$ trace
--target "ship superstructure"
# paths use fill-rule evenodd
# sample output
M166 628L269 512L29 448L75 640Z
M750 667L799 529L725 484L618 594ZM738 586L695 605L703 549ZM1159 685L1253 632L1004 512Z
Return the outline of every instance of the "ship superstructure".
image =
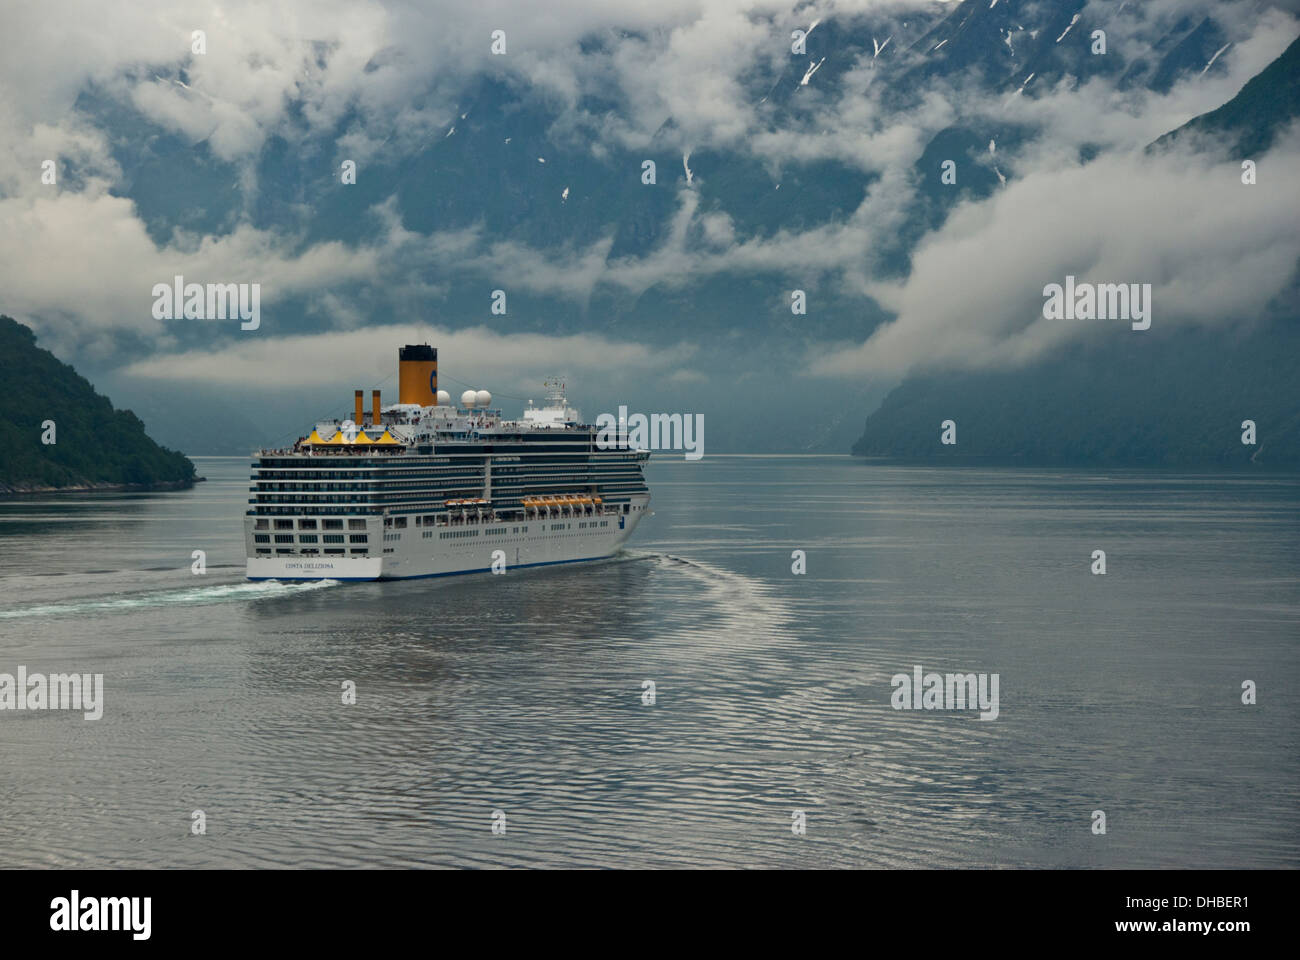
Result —
M289 449L255 452L245 527L248 579L396 579L503 570L599 559L616 553L647 511L650 497L642 471L650 453L618 443L597 445L597 430L568 405L562 381L550 381L545 403L525 409L520 420L505 420L487 391L464 391L457 406L437 384L437 349L426 344L399 348L399 403L383 406L380 391L372 391L371 410L365 411L363 390L355 391L353 419L322 421Z

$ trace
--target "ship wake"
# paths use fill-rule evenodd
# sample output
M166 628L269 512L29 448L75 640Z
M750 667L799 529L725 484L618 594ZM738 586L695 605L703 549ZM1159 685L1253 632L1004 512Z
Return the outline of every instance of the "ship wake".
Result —
M625 551L627 558L648 560L661 570L689 578L702 591L684 613L693 628L701 628L734 649L746 647L754 643L766 646L772 642L783 643L789 639L796 617L787 605L762 581L722 567L670 554Z
M282 582L274 581L217 585L116 596L110 598L84 599L55 603L50 603L0 610L0 620L81 615L88 613L101 613L126 612L183 605L198 605L255 600L293 595L341 584L336 579L300 582Z

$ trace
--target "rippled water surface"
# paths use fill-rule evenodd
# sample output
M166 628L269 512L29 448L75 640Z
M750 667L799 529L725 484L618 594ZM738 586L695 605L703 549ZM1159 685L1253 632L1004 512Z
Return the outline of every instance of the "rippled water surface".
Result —
M1300 863L1296 684L1300 679L1300 477L898 468L840 458L710 457L695 464L659 456L649 469L654 509L621 557L597 564L448 579L371 584L250 584L243 581L241 519L249 469L242 459L197 459L209 481L190 491L143 495L64 495L0 501L0 671L103 673L107 700L101 721L58 711L0 711L0 865L72 866L1291 866ZM1001 715L892 709L890 678L919 664L928 670L998 673ZM1107 575L1089 573L1094 549L1107 551ZM191 811L205 811L207 835L190 835ZM1241 704L1242 681L1258 683L1258 704ZM791 574L792 550L807 552L807 574ZM806 836L791 834L792 811L806 811ZM193 550L206 551L207 574L191 574ZM356 682L357 704L341 704L342 681ZM1107 834L1092 834L1092 811L1106 811ZM506 834L492 834L494 810L506 813ZM656 703L642 704L643 681L655 682Z

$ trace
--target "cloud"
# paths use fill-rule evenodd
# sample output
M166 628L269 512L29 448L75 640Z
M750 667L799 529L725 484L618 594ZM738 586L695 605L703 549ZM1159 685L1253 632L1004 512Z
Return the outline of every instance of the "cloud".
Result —
M199 0L106 6L93 0L58 0L6 10L7 55L0 59L0 222L0 308L33 320L47 340L90 351L120 333L165 352L178 350L178 329L150 316L151 287L179 273L191 281L262 282L264 311L280 297L301 296L326 326L354 330L372 316L443 292L426 270L434 262L453 275L509 277L510 288L582 303L601 287L638 294L658 285L679 287L717 276L768 273L835 279L847 295L876 297L901 311L890 331L814 368L841 372L920 362L926 337L969 346L964 355L999 362L1062 336L1060 328L1033 329L1023 338L984 319L974 323L938 289L948 268L978 289L979 243L1035 266L1004 288L1016 292L1037 275L1080 261L1085 269L1110 269L1104 258L1077 247L1072 221L1095 243L1106 234L1090 208L1099 205L1154 247L1168 241L1189 266L1198 255L1154 218L1221 231L1214 256L1237 259L1244 275L1290 248L1262 249L1277 219L1262 198L1286 189L1263 181L1236 212L1184 214L1177 204L1194 202L1196 185L1186 172L1161 176L1132 150L1229 98L1284 47L1298 29L1292 15L1251 5L1157 0L1125 9L1095 0L1087 12L1106 23L1115 56L1140 57L1179 15L1213 10L1234 42L1214 71L1160 93L1121 90L1106 76L1037 90L1036 96L986 95L960 84L936 84L902 115L880 105L879 62L829 63L779 114L763 104L751 81L790 69L789 30L817 19L898 18L936 7L928 0L824 0L802 7L789 0L574 0L415 4L369 0L293 0L272 6L238 0L215 7ZM648 145L656 135L682 151L722 146L761 160L778 180L785 167L827 159L875 177L858 208L830 223L752 236L695 190L680 190L662 242L643 256L610 259L613 234L596 235L579 248L536 247L469 229L424 236L406 230L393 199L372 210L383 229L371 244L303 243L287 229L258 229L242 220L218 236L177 235L155 244L123 189L106 130L75 108L78 95L92 85L147 120L237 164L240 184L255 194L254 164L268 137L337 148L360 160L380 149L407 157L458 117L458 95L483 75L498 77L562 110L555 130L590 133L592 147ZM879 283L876 258L915 213L915 163L935 132L956 123L1026 124L1040 132L1013 152L999 140L998 163L1012 176L1007 191L958 213L918 254L912 279L900 286ZM79 176L54 188L39 184L40 161L52 155ZM1101 144L1117 155L1081 169L1076 161L1082 144ZM591 94L618 105L611 116L585 117L579 102ZM1167 308L1192 287L1190 277L1160 294ZM493 29L507 31L507 56L489 53ZM190 52L193 29L207 31L207 54ZM1069 211L1059 223L1044 210Z
M668 375L667 381L673 383L681 384L702 383L706 383L710 382L708 376L700 371L692 369L680 369Z
M319 243L300 251L293 240L243 223L224 236L193 237L183 244L159 247L148 235L130 200L110 194L103 183L93 183L81 192L63 192L52 186L45 196L0 199L0 278L6 312L55 316L60 319L53 341L77 341L85 334L112 329L151 339L165 347L170 341L173 322L154 319L152 287L179 274L192 283L262 283L262 309L289 295L313 292L325 286L373 278L380 274L385 259L383 248L351 248L339 242Z
M476 387L494 382L523 383L539 387L543 378L559 371L619 371L624 374L663 370L685 362L695 351L689 344L667 351L635 343L611 341L597 335L550 336L527 333L504 333L481 327L454 330L433 326L407 325L371 326L365 329L286 337L265 337L254 334L215 350L190 351L147 358L130 364L122 371L125 375L145 379L230 387L283 388L311 387L330 382L351 382L364 370L383 376L395 369L394 349L401 344L431 342L440 347L441 373L461 379L475 378Z
M1223 70L1185 78L1163 94L1138 86L1122 90L1112 76L1098 75L1084 81L1068 76L1052 87L1037 86L1032 97L1009 92L992 97L953 91L955 107L963 117L982 117L994 123L1024 126L1037 132L1016 161L1029 169L1047 169L1074 162L1082 145L1122 150L1141 147L1199 115L1220 107L1285 50L1300 30L1295 18L1277 9L1267 9L1254 19L1231 17L1234 9L1220 4L1212 11L1228 29L1233 45L1215 64ZM1162 1L1131 8L1143 16L1096 16L1106 27L1111 50L1123 50L1126 63L1145 59L1157 63L1164 52L1152 49L1151 21L1161 22L1155 37L1172 28L1172 21L1196 14L1180 0L1172 4ZM1114 12L1115 3L1093 4L1087 10L1095 6Z
M1300 129L1296 129L1257 164L1263 173L1257 185L1242 185L1240 163L1217 163L1185 151L1151 156L1134 152L1107 156L1087 165L1030 173L984 203L965 205L915 251L913 272L903 284L873 286L872 293L898 315L857 346L826 348L809 360L807 373L853 377L921 368L1006 366L1029 361L1062 342L1090 336L1141 336L1121 321L1043 319L1043 287L1071 276L1096 283L1152 283L1154 328L1176 323L1226 324L1256 318L1292 279L1300 256L1300 183L1288 175L1300 146Z

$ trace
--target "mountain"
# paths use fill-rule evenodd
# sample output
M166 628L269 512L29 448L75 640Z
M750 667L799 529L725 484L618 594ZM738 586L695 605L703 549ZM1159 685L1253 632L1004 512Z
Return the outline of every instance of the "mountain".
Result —
M281 444L285 438L263 428L256 416L245 415L231 406L230 397L220 389L167 382L146 383L107 373L102 376L96 375L95 382L122 405L130 408L144 424L149 435L163 446L179 450L191 456L247 456L253 449ZM312 421L319 411L312 410L299 418L299 423ZM339 403L339 413L345 415L346 402ZM345 401L349 394L340 393Z
M1069 346L1019 369L915 374L894 389L868 418L852 452L861 456L944 462L974 461L1050 465L1230 466L1251 464L1300 468L1300 398L1294 390L1300 358L1300 264L1296 264L1288 287L1263 317L1242 317L1216 328L1176 327ZM1259 156L1300 113L1300 43L1299 39L1228 102L1161 137L1148 150L1161 151L1180 139L1220 156L1226 147L1232 157ZM957 444L940 443L941 422L957 423ZM1256 423L1257 444L1242 444L1244 420ZM1213 41L1201 38L1196 57Z
M1167 147L1184 140L1195 139L1214 145L1236 158L1257 157L1271 147L1279 131L1300 115L1300 38L1296 39L1280 57L1245 85L1238 95L1216 110L1199 116L1157 140L1152 149Z
M0 493L69 488L176 487L191 486L195 479L195 466L183 455L159 446L146 435L142 422L129 410L118 410L71 367L37 346L33 331L8 317L0 315L0 411ZM53 443L42 442L50 429L48 421L53 423Z
M303 244L380 244L394 226L431 244L398 283L344 285L340 292L363 318L415 315L460 326L490 322L513 332L596 332L660 344L737 329L777 347L817 340L859 339L887 314L853 285L834 282L836 268L812 266L776 249L782 237L813 230L852 230L873 187L885 198L899 192L848 151L817 146L856 134L855 122L829 112L869 89L880 105L870 124L880 133L908 123L928 97L948 100L957 116L946 129L921 128L925 146L901 185L918 196L890 215L897 228L863 246L862 266L877 276L906 274L915 242L963 202L985 198L1015 169L1017 146L1037 133L994 123L973 104L1020 90L1030 99L1061 81L1123 74L1125 84L1156 89L1190 73L1218 74L1227 58L1201 54L1223 31L1209 19L1159 26L1150 60L1128 60L1127 45L1114 43L1103 57L1091 53L1093 29L1112 25L1082 0L965 0L913 9L887 6L827 17L807 32L805 53L791 54L788 29L765 20L775 58L761 58L741 76L742 93L760 128L731 145L689 126L684 118L666 117L647 145L631 147L601 131L626 127L635 105L620 91L583 92L569 104L505 73L467 76L453 92L421 101L425 116L446 118L415 136L395 131L393 146L359 158L356 183L343 184L337 170L364 117L345 110L328 130L297 123L270 136L247 169L146 119L114 89L93 86L78 96L77 111L112 133L112 159L122 175L113 192L131 199L154 242L164 245L178 233L224 235L241 223L298 236ZM278 335L319 332L330 320L315 292L279 297L265 329ZM213 331L199 324L169 330L181 349L210 349ZM581 52L595 65L616 54L618 38L598 34L585 40ZM752 259L730 268L705 267L729 244L754 248ZM790 328L789 290L807 289L817 305ZM956 187L940 185L936 171L944 158L963 162ZM509 291L508 317L491 315L489 294L496 287ZM524 285L514 263L532 265L556 280ZM806 144L778 154L752 149L754 140ZM581 297L569 291L593 273L604 276ZM656 163L656 184L640 181L646 160ZM691 229L677 236L687 203L694 211ZM147 344L123 343L123 353L136 357ZM996 165L986 146L997 140ZM683 273L657 266L680 263Z
M60 191L89 191L103 179L162 255L141 289L182 272L192 282L257 282L263 286L263 326L247 335L231 324L176 320L158 337L132 325L132 308L68 323L79 308L35 308L23 318L64 355L77 348L76 330L98 330L94 381L130 403L163 441L192 453L233 452L300 430L314 416L345 412L352 383L321 380L320 393L343 404L311 410L272 379L195 384L131 378L130 368L160 353L255 353L258 340L332 333L408 320L457 332L483 326L495 335L592 336L681 358L644 373L597 366L520 374L570 373L596 409L672 407L709 415L710 450L721 452L841 452L857 432L854 420L828 426L827 409L860 419L891 384L799 378L804 354L862 342L892 316L874 286L907 278L918 246L961 208L991 200L1032 170L1067 90L1116 86L1126 113L1148 94L1212 84L1236 64L1248 3L1215 5L1211 16L1177 14L1163 5L1077 0L920 1L837 8L756 8L746 15L744 56L705 45L689 57L731 66L680 74L697 99L656 95L658 41L631 28L598 26L556 56L555 73L506 67L506 58L460 68L403 69L404 44L375 51L359 74L391 79L380 104L363 95L316 102L316 63L286 92L284 116L250 122L247 149L223 151L208 124L176 118L207 115L222 133L238 112L196 57L137 68L114 80L95 75L78 89L74 115L105 135L111 170L61 166ZM444 373L504 395L527 393L520 382L485 382L472 357L447 353ZM310 267L283 258L334 247L325 260L375 264L309 283ZM1111 142L1097 132L1097 142L1073 146L1088 159ZM496 289L509 293L507 314L490 311ZM807 294L807 313L791 310L794 290ZM938 174L951 161L961 169L954 183ZM355 161L356 181L345 183L339 171ZM1099 30L1110 36L1104 56L1095 52ZM642 180L647 160L657 165L654 184ZM572 72L572 85L542 82ZM806 47L790 43L797 25Z
M1023 370L950 373L913 377L894 390L867 420L864 433L851 449L855 455L941 462L983 462L999 464L1215 467L1251 465L1300 467L1300 401L1294 389L1297 360L1300 355L1300 319L1261 325L1245 334L1216 330L1182 330L1127 338L1121 347L1109 342L1071 348ZM956 445L941 444L941 423L956 422ZM1242 423L1248 419L1256 423L1256 445L1242 443Z

